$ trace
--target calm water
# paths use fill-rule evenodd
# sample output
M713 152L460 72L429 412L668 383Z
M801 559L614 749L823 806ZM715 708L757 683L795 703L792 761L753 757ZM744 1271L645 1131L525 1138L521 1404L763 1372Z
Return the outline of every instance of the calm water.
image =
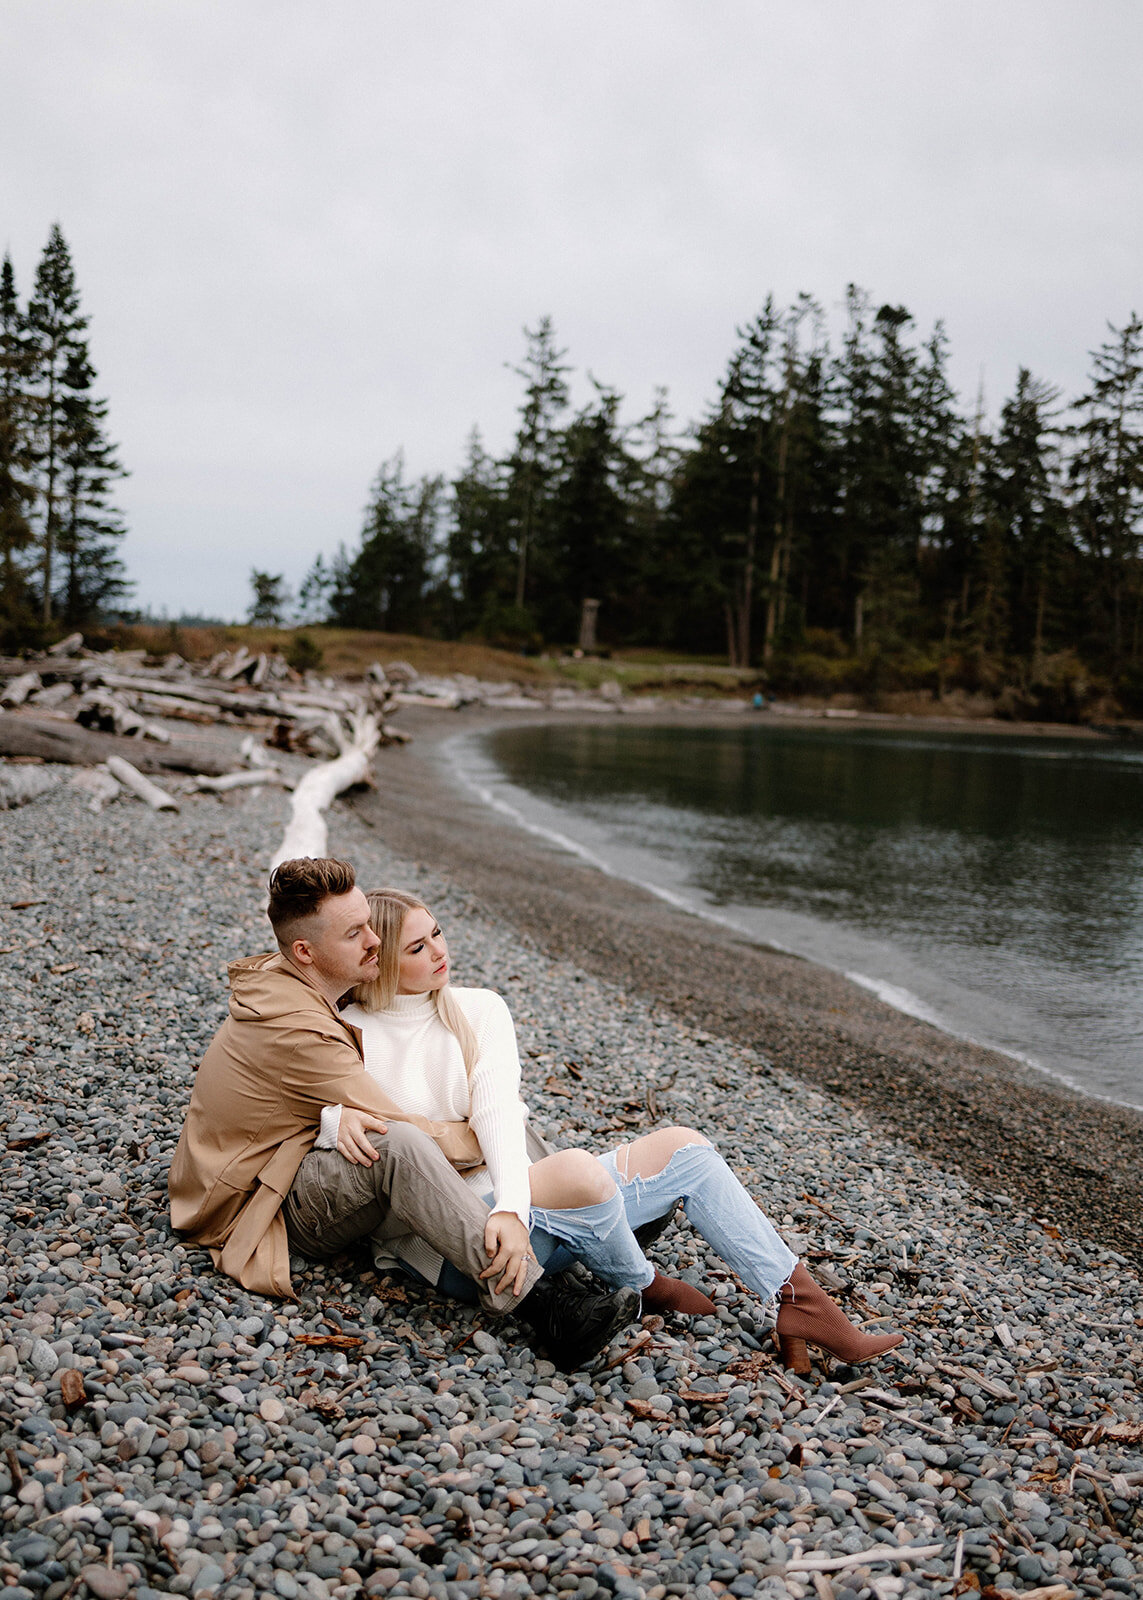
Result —
M644 883L674 901L852 976L896 1005L967 1037L1014 1053L1090 1092L1143 1106L1143 753L1105 743L834 727L806 729L754 721L731 729L644 728L628 723L511 728L449 742L456 767L486 800L618 875Z

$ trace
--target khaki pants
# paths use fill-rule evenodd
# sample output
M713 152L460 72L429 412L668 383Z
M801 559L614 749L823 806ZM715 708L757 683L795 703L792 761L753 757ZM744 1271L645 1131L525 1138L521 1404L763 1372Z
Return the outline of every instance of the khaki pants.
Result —
M291 1251L313 1258L330 1257L361 1237L372 1237L382 1242L412 1231L474 1281L489 1263L483 1236L490 1210L466 1185L430 1136L408 1123L394 1121L386 1134L368 1134L380 1156L368 1166L351 1162L335 1150L312 1150L303 1160L283 1207ZM481 1284L481 1305L497 1314L512 1311L543 1274L539 1266L531 1260L522 1295L496 1294Z

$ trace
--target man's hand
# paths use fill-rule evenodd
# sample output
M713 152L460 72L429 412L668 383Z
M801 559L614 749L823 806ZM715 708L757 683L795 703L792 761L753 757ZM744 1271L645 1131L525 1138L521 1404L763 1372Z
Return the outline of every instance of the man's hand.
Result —
M378 1158L378 1152L366 1135L370 1131L385 1134L388 1130L388 1124L376 1115L343 1105L340 1114L337 1150L353 1163L365 1165L370 1164Z
M485 1230L485 1245L491 1263L480 1275L481 1279L500 1278L492 1286L497 1293L503 1293L509 1285L513 1294L519 1294L524 1286L528 1260L534 1258L530 1249L528 1230L514 1213L494 1212L489 1217Z

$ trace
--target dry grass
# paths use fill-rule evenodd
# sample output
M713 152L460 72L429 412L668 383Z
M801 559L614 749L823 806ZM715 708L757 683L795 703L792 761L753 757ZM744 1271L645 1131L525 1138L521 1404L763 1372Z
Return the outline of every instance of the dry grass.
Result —
M339 676L360 677L373 662L406 661L419 672L430 674L465 673L492 681L532 682L549 678L551 665L476 643L435 640L421 637L328 627L280 628L228 625L187 627L140 624L115 628L114 641L121 649L143 648L161 654L176 651L190 660L205 660L223 649L234 649L243 644L253 652L276 650L287 653L298 634L307 635L322 653L322 670Z
M414 636L324 627L280 628L227 625L200 627L154 624L116 626L104 640L122 649L145 649L159 655L174 651L191 660L206 660L219 651L244 645L253 652L276 650L288 655L296 636L304 633L322 653L321 670L338 676L360 677L373 662L406 661L420 673L435 675L467 674L487 681L538 684L565 682L592 689L608 681L618 682L627 693L701 694L716 697L729 693L740 695L756 686L760 675L720 666L708 657L681 660L658 651L640 650L618 652L611 658L581 659L528 657L473 641L446 641Z

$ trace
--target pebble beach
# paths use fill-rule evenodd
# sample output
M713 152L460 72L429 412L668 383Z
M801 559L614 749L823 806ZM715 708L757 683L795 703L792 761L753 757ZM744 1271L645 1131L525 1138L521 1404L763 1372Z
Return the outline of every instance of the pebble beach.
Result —
M183 1594L227 1597L482 1596L810 1596L817 1600L966 1593L1111 1596L1143 1593L1143 1277L1111 1238L1082 1237L1011 1191L918 1152L879 1117L776 1063L765 1038L682 1015L619 961L609 967L511 917L407 820L386 826L414 782L403 752L381 752L379 795L330 810L330 851L353 860L363 887L389 882L422 893L447 929L457 981L499 989L516 1016L531 1115L544 1135L601 1151L665 1121L708 1131L779 1228L855 1319L903 1329L907 1343L871 1369L818 1366L803 1380L776 1364L767 1313L679 1217L653 1248L658 1265L712 1292L718 1318L634 1325L590 1372L563 1375L525 1344L522 1329L373 1273L364 1255L300 1270L295 1303L250 1296L170 1231L164 1180L198 1061L225 1012L227 961L268 947L264 873L288 814L280 789L180 796L180 811L156 813L126 798L99 813L66 781L1 819L0 1041L0 1589L14 1600Z

